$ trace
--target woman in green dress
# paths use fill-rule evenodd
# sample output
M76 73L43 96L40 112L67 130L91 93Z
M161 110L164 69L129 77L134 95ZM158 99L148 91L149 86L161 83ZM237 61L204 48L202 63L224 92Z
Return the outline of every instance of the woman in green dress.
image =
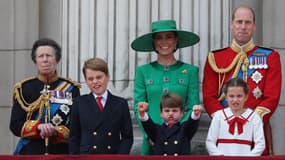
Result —
M141 152L142 155L147 155L151 154L150 146L152 142L150 142L141 125L138 116L138 108L137 104L140 102L149 102L149 108L148 113L155 123L162 124L163 120L160 116L159 102L162 95L168 93L175 93L181 96L185 103L185 116L180 120L185 122L191 113L193 105L198 104L199 102L199 72L198 67L183 62L175 58L174 54L177 49L191 46L199 42L199 36L191 32L176 29L176 22L173 20L161 20L152 22L152 32L143 35L137 38L132 42L131 47L136 51L146 52L155 51L159 57L156 61L137 67L136 70L134 90L134 106L135 116L144 134Z

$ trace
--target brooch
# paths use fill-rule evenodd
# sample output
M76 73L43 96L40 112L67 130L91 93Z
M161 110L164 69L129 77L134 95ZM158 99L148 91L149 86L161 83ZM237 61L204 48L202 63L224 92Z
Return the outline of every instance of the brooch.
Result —
M186 69L185 69L180 72L183 74L187 74L188 73Z

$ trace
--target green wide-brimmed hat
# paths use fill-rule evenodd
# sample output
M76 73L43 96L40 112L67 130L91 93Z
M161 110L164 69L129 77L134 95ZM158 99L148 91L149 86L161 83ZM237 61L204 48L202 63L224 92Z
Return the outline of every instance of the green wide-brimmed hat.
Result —
M137 51L147 52L150 51L154 51L153 42L153 35L156 33L169 31L173 31L177 33L178 37L178 48L182 48L186 47L191 46L199 42L200 39L199 36L194 33L187 31L182 30L178 30L176 27L176 22L173 20L158 20L160 21L156 21L152 22L152 32L150 33L145 34L135 39L131 44L132 49L136 50Z

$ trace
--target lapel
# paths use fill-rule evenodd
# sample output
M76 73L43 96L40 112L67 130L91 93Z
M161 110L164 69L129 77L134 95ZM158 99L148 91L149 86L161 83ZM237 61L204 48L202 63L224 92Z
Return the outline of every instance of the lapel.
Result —
M110 124L112 124L110 118L111 117L114 115L118 114L120 113L113 113L116 112L116 111L114 107L116 105L114 99L113 95L108 91L108 94L106 104L105 104L103 112L101 112L99 108L95 98L94 97L92 93L90 93L88 101L90 103L88 104L92 110L91 116L94 122L96 128L100 127L100 126L104 125L104 127L106 127Z
M178 123L179 124L175 124L172 128L168 128L168 126L164 124L163 123L162 129L163 127L162 131L162 135L163 133L164 137L168 139L169 137L173 135L177 132L178 132L180 128L180 124Z
M90 93L87 100L88 106L90 109L90 113L87 113L87 115L90 115L90 120L93 124L95 128L96 128L100 127L103 121L103 117L104 117L101 111L99 110L98 105L92 93Z
M116 106L113 95L108 91L108 94L106 103L104 107L103 115L106 115L102 118L106 119L110 119L110 116L114 114L112 113L116 111L115 110L114 106Z

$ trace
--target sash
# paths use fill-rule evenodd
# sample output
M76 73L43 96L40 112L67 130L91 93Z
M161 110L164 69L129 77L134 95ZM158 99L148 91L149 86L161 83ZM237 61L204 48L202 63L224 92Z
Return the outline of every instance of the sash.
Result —
M58 110L61 104L65 104L70 105L70 100L72 103L72 96L70 93L72 90L74 86L72 84L65 81L61 81L57 87L54 90L50 91L50 117L53 117ZM18 155L24 146L25 146L31 142L31 139L27 138L20 138L17 145L15 150L13 154L16 155ZM43 115L47 114L46 113L46 109L43 110ZM39 117L38 116L38 113L36 113L35 118ZM44 122L44 117L43 118L42 116L41 121ZM68 99L69 100L64 100L64 99Z
M252 65L252 67L248 67L248 76L246 77L249 77L258 69L262 68L264 66L259 66L266 64L267 66L267 61L268 57L272 52L272 50L271 49L261 48L257 48L248 58L250 62L249 66L250 65ZM228 105L228 103L225 98L221 101L220 102L221 104L225 109ZM243 77L243 73L241 67L238 72L237 77L242 79ZM224 92L223 89L220 94L220 95L225 93ZM228 79L229 80L233 78Z

